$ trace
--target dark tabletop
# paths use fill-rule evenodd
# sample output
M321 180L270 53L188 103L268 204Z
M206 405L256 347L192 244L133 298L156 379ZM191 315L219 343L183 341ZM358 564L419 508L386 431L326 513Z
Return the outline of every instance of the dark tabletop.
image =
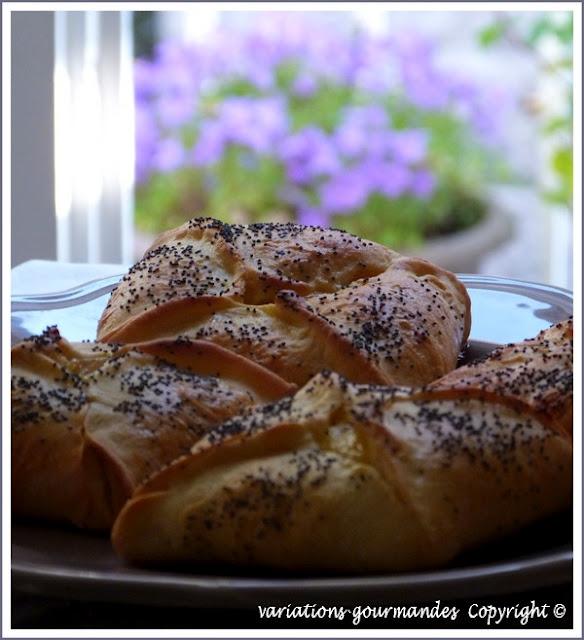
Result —
M257 609L234 609L230 607L209 609L145 606L116 603L94 602L82 602L13 592L12 605L12 629L71 629L75 628L88 629L185 629L290 628L472 628L496 628L500 629L519 628L558 628L567 629L572 627L572 583L559 586L502 596L441 601L441 608L456 606L461 610L456 621L444 620L422 621L415 619L386 622L362 620L357 627L353 626L351 616L347 616L343 621L324 619L296 620L272 620L260 619ZM513 607L513 611L519 611L523 607L533 608L534 604L539 607L548 603L547 617L533 617L524 625L513 614L504 624L487 626L486 619L472 618L467 614L472 604L472 612L476 614L483 607ZM559 619L553 612L555 605L564 605L566 614ZM416 603L431 606L436 602Z

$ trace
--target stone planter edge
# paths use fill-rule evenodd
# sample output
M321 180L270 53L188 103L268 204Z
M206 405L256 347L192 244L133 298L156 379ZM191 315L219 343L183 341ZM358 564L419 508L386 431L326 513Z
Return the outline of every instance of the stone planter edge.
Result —
M514 228L511 216L498 204L492 203L484 219L470 228L428 241L418 248L397 250L405 255L423 258L456 273L474 273L478 272L481 260L489 253L505 244L513 238Z

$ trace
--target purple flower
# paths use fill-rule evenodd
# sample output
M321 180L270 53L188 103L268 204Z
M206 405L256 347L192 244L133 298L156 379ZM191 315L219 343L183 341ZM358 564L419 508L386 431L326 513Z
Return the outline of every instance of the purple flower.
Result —
M433 54L434 46L433 42L413 33L402 32L391 39L390 46L399 65L399 72L407 98L415 105L423 109L443 109L448 105L450 88L448 78L445 74L439 72L434 65Z
M449 98L448 88L441 77L428 75L418 69L406 69L404 76L404 84L406 91L408 97L414 105L426 110L440 110L444 109L448 106Z
M279 97L273 98L259 99L256 104L256 120L261 123L265 130L269 132L271 136L275 138L280 136L287 132L289 124L287 110L284 100Z
M274 197L298 211L299 219L325 225L332 213L354 213L367 203L370 194L379 193L393 199L407 193L421 199L430 198L441 175L432 173L427 158L431 129L403 128L419 120L420 113L443 111L466 123L486 142L494 142L504 98L493 87L486 87L454 70L445 71L436 64L435 44L431 39L403 31L388 38L375 37L326 11L307 17L295 12L273 12L223 24L207 41L191 45L170 39L159 44L153 61L137 60L134 73L136 109L136 174L139 182L155 172L170 172L190 162L200 169L205 185L214 173L207 169L220 162L231 145L237 147L251 174L265 155L282 165L284 179L274 178ZM302 109L312 106L311 99L332 85L346 91L346 98L325 113L339 124L331 131L310 124L294 131L300 100ZM292 84L281 90L278 79L284 64L294 71ZM398 105L406 120L392 129L392 104ZM192 149L185 150L179 142L193 131L197 139ZM236 96L226 90L236 80L246 81ZM320 107L315 100L314 118L307 121L320 123ZM322 210L311 201L314 193L321 198Z
M454 75L450 75L450 95L455 100L462 103L469 103L481 98L480 97L478 87L471 81L463 77L457 77Z
M358 124L369 130L374 129L383 129L389 126L389 121L387 112L382 106L376 104L364 106L356 106L346 109L344 113L344 121L353 124Z
M391 55L391 42L384 38L373 38L363 37L360 41L360 64L355 76L355 85L361 89L375 95L384 94L396 87L399 81L399 72L395 60Z
M362 175L366 176L370 190L383 194L391 198L395 198L401 196L407 191L411 184L411 173L407 166L391 161L375 159L367 159L360 165L359 169Z
M193 119L195 114L195 101L192 96L178 93L167 93L160 96L157 102L157 110L161 122L166 128L173 129L179 127Z
M420 129L394 131L389 138L389 145L392 156L398 161L407 164L416 164L421 162L426 158L428 142L428 132Z
M496 143L501 132L501 124L504 116L510 108L510 96L500 87L486 87L480 94L475 102L470 118L470 120L483 142L489 144Z
M320 188L320 198L324 210L330 213L344 214L348 214L364 206L370 194L370 181L367 175L359 167L347 169L335 175Z
M364 152L366 148L369 135L365 129L359 124L350 122L346 122L341 124L335 133L334 138L336 146L341 154L348 158L355 158Z
M138 183L145 181L149 175L152 169L152 159L156 150L158 140L160 135L154 119L153 114L142 104L136 103L135 120L136 133L135 142L135 152L136 165L135 167L136 179Z
M430 197L436 188L436 178L429 170L420 170L413 173L411 180L411 192L417 197L421 199L426 199Z
M381 130L369 134L366 144L366 158L381 160L392 155L392 153L394 142L394 133L390 130Z
M411 172L407 167L394 163L388 163L384 166L383 175L377 186L379 191L390 198L396 198L402 195L408 190L411 185Z
M284 102L279 98L257 98L235 97L225 100L220 106L218 119L223 131L226 141L248 147L260 153L266 153L272 150L273 146L288 131L288 117Z
M215 119L203 121L198 141L194 150L194 164L205 166L214 164L219 161L227 144L239 145L261 154L266 154L272 151L288 130L288 117L283 101L278 98L260 98L235 97L225 99L219 106Z
M203 77L198 64L193 64L192 52L189 47L181 43L169 41L165 41L158 46L158 56L155 60L157 80L158 95L172 94L190 96L196 95L200 88Z
M305 184L316 178L334 174L341 166L334 147L329 137L320 129L316 127L308 127L285 138L279 148L279 156L285 164L289 179L294 183Z
M215 121L206 121L201 128L198 140L193 151L193 161L196 166L209 166L217 163L221 158L225 144L225 137L223 132L219 123Z
M158 66L148 61L139 59L135 61L133 70L134 78L134 89L136 100L141 101L145 101L151 99L158 92L159 84L159 79Z
M298 76L294 82L292 88L292 92L297 96L301 98L309 98L315 93L318 88L318 83L314 76L305 73Z
M179 168L183 164L185 157L185 152L180 142L172 138L168 138L161 141L159 144L153 159L153 163L156 169L164 173L173 171Z
M410 62L416 62L420 65L427 65L431 60L435 45L430 39L412 31L400 31L391 36L388 42L389 47L398 59Z
M356 107L345 110L344 117L335 134L335 143L340 153L348 158L355 158L365 153L376 155L383 155L387 149L388 117L384 108L377 105Z

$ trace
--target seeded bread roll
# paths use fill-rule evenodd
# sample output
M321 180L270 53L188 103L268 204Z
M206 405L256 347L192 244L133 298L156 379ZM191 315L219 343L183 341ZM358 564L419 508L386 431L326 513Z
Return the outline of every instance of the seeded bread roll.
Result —
M428 386L432 393L440 392L443 396L460 395L496 400L532 413L542 422L548 426L571 437L573 420L572 399L573 320L569 319L542 332L534 338L515 344L510 344L495 350L488 357L459 368Z
M495 390L501 369L501 351L482 362L480 381L470 370L468 386L458 372L442 379L435 389L355 385L332 373L319 374L294 396L266 406L255 407L209 432L190 452L147 481L124 506L112 530L113 547L127 561L141 565L222 565L259 566L290 570L359 572L417 570L444 565L462 551L501 536L571 505L572 444L564 429L555 428L571 414L571 345L565 324L542 333L526 347L551 360L562 354L546 379L545 392L558 398L555 408L557 422L549 423L546 411L532 400L542 386L538 360L509 360L508 368L518 367L523 381L510 402ZM474 383L484 390L490 369L493 381L490 395L469 393Z
M294 388L270 372L249 361L210 343L192 342L158 342L127 347L92 343L69 343L54 329L40 336L18 344L12 349L12 502L15 515L69 521L79 526L98 529L109 528L123 503L146 477L185 452L210 428L254 403L276 400Z
M324 368L335 370L354 382L419 385L432 381L456 367L458 353L467 340L470 324L470 303L465 288L454 275L423 260L403 257L384 247L341 231L287 224L227 225L207 218L197 219L163 235L132 269L115 290L98 326L98 339L106 341L133 342L182 336L210 341L253 360L294 384L303 384Z

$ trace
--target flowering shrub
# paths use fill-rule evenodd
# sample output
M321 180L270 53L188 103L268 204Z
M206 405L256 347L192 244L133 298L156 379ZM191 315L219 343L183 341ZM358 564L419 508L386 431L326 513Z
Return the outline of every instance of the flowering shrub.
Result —
M501 97L454 72L437 68L432 44L412 34L377 39L356 28L334 30L284 14L259 16L252 29L221 29L205 45L162 41L152 60L138 59L135 65L136 123L137 224L147 231L158 231L202 212L228 221L297 220L305 224L334 225L394 246L416 245L426 237L471 225L483 214L482 188L493 165L492 151Z

